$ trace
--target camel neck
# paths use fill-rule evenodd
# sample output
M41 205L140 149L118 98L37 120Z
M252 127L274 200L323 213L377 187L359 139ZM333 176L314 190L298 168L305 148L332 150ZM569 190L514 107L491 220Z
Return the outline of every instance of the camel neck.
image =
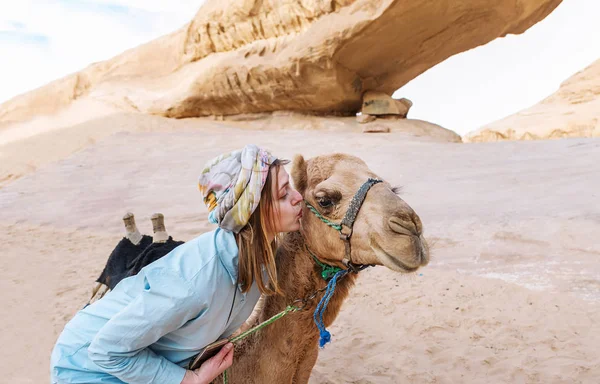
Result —
M279 300L272 300L277 302L273 309L274 313L297 299L302 299L313 293L326 287L327 281L323 277L323 270L321 266L314 261L312 256L307 249L303 237L297 232L288 234L284 236L282 246L279 248L277 256L278 266L278 278L280 286L285 295ZM333 314L333 319L338 314L342 301L347 297L349 290L354 284L356 274L350 274L339 282L336 291L329 306L326 314ZM323 296L323 292L319 292L305 307L305 311L314 311L319 301ZM325 324L330 316L326 316Z
M316 359L316 349L319 344L320 332L315 323L313 317L319 301L323 298L324 292L320 292L301 310L292 312L240 341L236 347L237 359L231 370L232 376L249 379L248 372L255 372L258 366L269 365L278 358L281 366L296 367L304 354L308 353ZM295 300L306 296L326 287L326 282L321 276L321 269L312 259L304 246L304 241L300 233L291 233L284 236L277 253L277 264L278 280L284 295L264 296L264 303L253 325L262 323L280 313ZM323 316L324 327L329 327L340 312L342 305L355 281L356 274L351 273L339 282ZM264 375L267 370L272 381L272 366L266 370L258 370L260 379L240 381L246 383L258 383L269 382ZM284 373L285 379L276 382L297 382L293 379L298 373Z
M329 281L336 273L342 270L342 268L324 263L320 261L316 255L305 245L305 250L309 253L313 260L321 269L321 276L325 281Z

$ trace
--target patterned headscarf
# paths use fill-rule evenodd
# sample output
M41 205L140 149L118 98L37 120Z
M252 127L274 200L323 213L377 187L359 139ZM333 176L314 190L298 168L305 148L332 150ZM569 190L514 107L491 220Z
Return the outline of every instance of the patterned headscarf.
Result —
M238 233L248 222L251 215L259 204L262 189L265 183L271 164L277 159L268 152L254 145L247 145L243 149L221 155L207 163L199 178L199 187L209 211L209 221L218 224L222 228Z

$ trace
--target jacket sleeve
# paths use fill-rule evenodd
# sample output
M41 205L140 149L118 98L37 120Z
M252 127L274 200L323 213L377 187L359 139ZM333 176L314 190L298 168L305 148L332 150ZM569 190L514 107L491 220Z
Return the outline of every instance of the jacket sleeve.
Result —
M113 316L99 331L92 341L88 349L89 358L101 369L127 383L151 383L180 384L185 374L185 369L156 354L148 347L163 336L181 327L188 321L201 315L208 306L207 298L193 297L192 286L173 271L155 268L143 272L137 276L141 293L124 308Z

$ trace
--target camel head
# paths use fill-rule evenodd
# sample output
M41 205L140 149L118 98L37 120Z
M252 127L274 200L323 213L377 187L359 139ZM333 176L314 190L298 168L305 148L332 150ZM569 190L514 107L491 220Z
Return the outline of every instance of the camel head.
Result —
M391 185L384 180L371 187L356 217L350 242L351 248L351 259L354 264L367 264L382 265L398 272L412 272L429 262L429 248L423 236L423 227L419 217L410 206L397 195ZM305 160L300 154L294 158L292 169L292 177L295 187L303 196L306 202L316 209L327 220L334 223L340 223L344 217L355 194L369 178L379 179L360 158L344 154L332 154ZM342 261L346 253L346 247L337 230L328 226L304 205L300 230L309 249L323 262L342 267Z

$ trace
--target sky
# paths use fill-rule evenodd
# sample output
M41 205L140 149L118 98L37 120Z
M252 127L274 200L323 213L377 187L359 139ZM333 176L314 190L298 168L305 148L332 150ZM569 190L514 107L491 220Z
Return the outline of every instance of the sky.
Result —
M562 4L544 20L520 35L510 35L469 51L458 54L435 66L394 93L394 98L407 97L414 102L408 117L430 121L456 131L461 135L535 104L556 91L563 81L600 58L600 0L563 0ZM190 21L204 0L1 0L0 8L0 103L20 94L82 69L92 63L109 59L126 50L173 31Z

